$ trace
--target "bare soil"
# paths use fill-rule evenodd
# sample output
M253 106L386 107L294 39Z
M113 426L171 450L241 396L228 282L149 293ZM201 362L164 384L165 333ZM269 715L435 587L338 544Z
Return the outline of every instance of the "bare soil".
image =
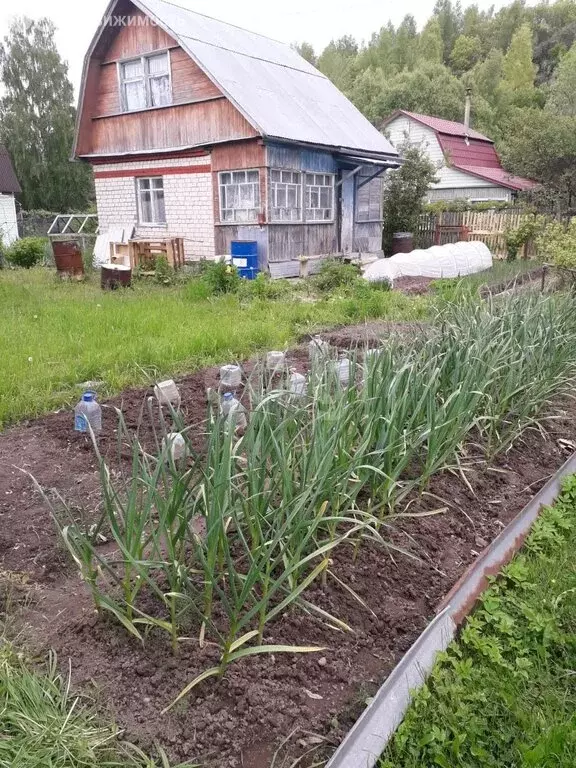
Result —
M350 550L337 552L332 570L370 606L368 611L334 580L309 590L308 598L351 625L353 633L336 632L296 608L272 625L265 639L270 643L322 645L327 649L320 654L253 657L231 665L222 682L206 682L165 716L159 713L194 676L214 662L214 648L200 649L195 639L183 644L179 657L172 657L165 636L150 635L144 648L111 620L101 619L61 544L47 506L26 471L31 473L52 498L63 497L76 515L94 518L99 500L97 469L91 445L73 432L70 412L55 413L0 434L0 585L27 582L27 598L11 617L14 632L26 624L25 639L35 652L54 647L64 668L71 659L73 685L94 694L126 731L126 737L148 749L161 742L174 761L200 762L214 768L281 768L285 759L309 753L299 765L306 766L333 750L387 675L433 616L439 603L465 569L562 464L576 436L576 404L572 401L561 404L546 424L547 434L532 429L490 468L470 457L466 485L458 474L444 473L433 478L429 495L413 500L410 512L447 508L441 515L396 520L391 539L420 556L418 561L365 544L356 562ZM188 424L198 424L199 448L206 405L206 387L217 386L218 368L209 368L179 380L184 415ZM144 420L140 439L153 445L155 431L146 410L147 389L132 389L106 403L121 409L130 430ZM327 337L334 343L347 347L394 332L419 333L420 326L375 323L336 331ZM111 458L117 455L116 414L110 406L105 411L100 450ZM305 367L305 353L301 348L291 353L292 362L301 370ZM275 749L287 738L274 763Z

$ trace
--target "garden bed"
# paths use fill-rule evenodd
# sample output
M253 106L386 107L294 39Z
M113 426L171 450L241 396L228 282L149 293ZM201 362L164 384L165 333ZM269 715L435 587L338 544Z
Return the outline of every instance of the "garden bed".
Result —
M266 642L324 646L324 652L303 655L281 654L248 658L230 666L222 682L207 681L165 715L159 714L196 675L216 662L217 650L209 645L200 650L196 637L181 644L179 657L173 657L164 636L149 635L144 647L112 621L97 618L90 597L64 549L44 501L28 477L14 467L31 471L48 494L63 496L78 516L90 521L95 515L101 492L92 450L82 437L72 433L70 412L58 412L0 434L0 503L2 578L15 596L28 595L12 624L15 630L26 624L25 639L38 652L54 647L63 666L71 659L73 684L96 692L99 701L110 709L130 739L149 749L159 741L174 758L224 768L280 768L288 754L292 759L310 751L299 765L306 766L332 751L383 680L430 620L443 596L478 555L562 463L576 434L576 405L569 401L557 405L546 435L532 429L490 468L470 457L466 484L458 473L442 473L433 477L426 497L415 498L409 512L423 512L445 508L446 512L429 517L396 519L391 539L420 558L386 554L383 548L364 543L361 558L354 563L350 549L336 550L334 570L370 606L367 610L333 579L323 588L318 584L308 589L307 598L352 626L353 634L334 630L295 607L267 629ZM199 425L196 446L202 446L201 424L206 412L206 388L217 385L217 368L209 368L179 380L185 423ZM344 347L373 342L392 331L410 335L422 332L420 326L377 324L336 330L329 340ZM108 403L122 409L129 430L141 421L147 389L132 389ZM100 442L102 453L117 463L116 419L107 410ZM307 358L304 348L291 352L291 362L302 369ZM153 443L152 426L139 431L144 445ZM286 743L274 760L275 751L285 738Z

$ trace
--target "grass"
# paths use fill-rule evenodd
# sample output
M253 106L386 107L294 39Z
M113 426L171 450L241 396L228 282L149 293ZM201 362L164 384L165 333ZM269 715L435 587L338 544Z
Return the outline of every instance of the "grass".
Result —
M300 333L324 327L356 322L375 317L397 320L419 319L426 314L426 301L397 294L363 290L310 302L286 298L275 301L259 300L243 301L232 294L208 299L197 281L173 287L166 287L140 283L132 290L107 293L101 291L94 278L83 284L57 282L54 271L40 268L31 270L0 270L0 357L2 364L0 383L0 428L14 421L73 404L79 396L78 384L87 380L105 381L104 395L116 393L128 386L148 383L151 379L171 376L211 364L229 362L265 349L281 348L294 343Z
M456 642L439 659L429 681L416 696L403 722L380 762L379 768L484 768L572 768L576 763L576 570L574 560L576 541L576 476L572 476L565 484L561 495L553 508L547 509L536 523L524 549L492 584Z
M0 647L0 768L114 768L169 768L168 760L161 749L159 762L148 757L135 746L119 740L116 727L100 724L90 703L71 694L68 680L57 673L55 657L51 656L45 672L34 671L21 654L16 652L10 644L2 641Z
M495 258L492 269L458 278L434 280L431 284L431 289L438 295L448 300L455 300L464 293L475 293L484 285L492 286L511 281L523 274L538 268L542 264L534 260L517 260L511 262Z

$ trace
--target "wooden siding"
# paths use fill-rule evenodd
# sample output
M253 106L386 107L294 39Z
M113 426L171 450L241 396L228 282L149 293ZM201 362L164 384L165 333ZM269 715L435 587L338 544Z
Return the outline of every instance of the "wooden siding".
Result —
M142 112L129 113L92 120L89 150L84 148L84 153L103 154L112 154L134 151L151 151L164 148L184 147L207 144L245 135L252 130L241 114L225 98L214 101L174 106Z
M356 222L354 226L354 241L353 252L374 254L382 252L382 224L379 222Z
M256 225L236 224L238 225L220 226L215 228L215 248L217 256L230 254L232 241L237 240L248 240L258 242L258 253L259 267L261 271L266 271L268 267L269 257L269 228Z
M269 263L296 259L301 255L316 255L333 253L337 252L336 224L331 224L288 225L272 225L268 227L269 233Z
M285 144L267 143L266 147L267 151L267 164L269 168L300 170L314 172L334 173L338 170L335 161L331 153L324 151L320 151L308 150Z
M145 15L124 0L118 8L118 13L130 15L136 19L130 26L106 26L88 67L82 111L79 121L79 130L76 154L80 156L92 154L112 155L116 153L157 150L206 144L258 136L254 129L170 35L154 24L137 23L138 18L145 19ZM117 70L117 61L166 49L170 51L173 104L165 107L122 113Z

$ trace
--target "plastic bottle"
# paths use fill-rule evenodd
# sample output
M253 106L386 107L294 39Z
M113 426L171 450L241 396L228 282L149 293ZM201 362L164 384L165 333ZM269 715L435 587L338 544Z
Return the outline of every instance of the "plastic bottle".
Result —
M101 407L95 400L95 394L92 392L85 392L80 401L76 406L74 410L75 415L74 424L74 430L78 432L85 433L89 432L89 426L95 434L100 432L102 427L101 420Z
M221 412L228 424L232 426L234 430L241 429L245 429L247 425L247 421L244 408L240 402L236 399L232 393L224 393L221 404Z
M160 405L171 405L179 409L181 402L181 397L177 386L173 380L166 380L155 385L154 390L155 395Z
M272 351L267 353L266 360L266 366L268 370L275 371L284 367L285 363L285 353L280 351Z
M319 362L328 356L330 347L328 343L322 339L318 334L311 339L308 345L309 357L312 362Z
M242 373L239 366L230 364L220 367L220 378L222 386L234 388L240 386L242 381Z
M289 384L290 393L298 396L302 396L306 394L307 384L306 377L302 374L298 372L294 369L291 369L291 374Z
M350 360L346 357L342 357L336 364L336 370L338 378L340 384L343 388L348 386L350 381L350 371L351 365Z
M177 461L186 457L187 453L187 449L185 440L181 433L177 432L170 432L162 439L162 453L169 451L169 455L172 461Z

